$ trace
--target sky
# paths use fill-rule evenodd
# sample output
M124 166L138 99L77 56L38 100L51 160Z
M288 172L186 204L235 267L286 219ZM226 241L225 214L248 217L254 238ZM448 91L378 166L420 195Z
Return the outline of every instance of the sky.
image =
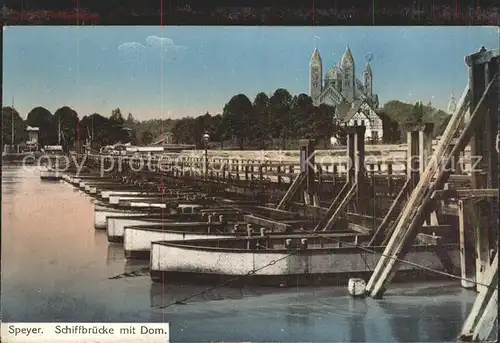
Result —
M494 27L227 27L199 27L71 26L4 27L3 52L3 106L13 104L23 118L34 107L43 106L53 113L59 108L66 105L76 110L80 117L96 112L109 117L113 109L119 107L125 116L130 112L138 120L174 118L222 113L222 109L232 96L241 93L246 94L252 101L258 92L270 94L278 88L288 89L292 95L308 92L309 63L314 47L318 48L322 58L324 73L340 60L348 45L355 59L357 77L361 80L367 55L372 56L373 92L378 94L381 105L390 100L431 102L437 107L445 110L452 92L458 101L467 83L468 73L463 57L479 50L481 46L491 49L499 48L499 30Z

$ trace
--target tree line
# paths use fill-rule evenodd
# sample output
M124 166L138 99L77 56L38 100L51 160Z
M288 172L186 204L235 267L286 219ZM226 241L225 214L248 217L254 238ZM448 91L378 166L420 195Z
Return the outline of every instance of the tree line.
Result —
M25 121L13 107L2 107L2 144L9 144L24 145L28 138L27 127L39 127L39 133L38 142L41 147L48 145L62 145L65 150L74 149L76 144L77 140L84 141L89 138L96 145L106 145L115 143L119 141L125 142L131 140L130 130L125 126L125 122L119 108L113 110L111 116L108 118L96 113L90 115L86 115L80 120L76 111L67 106L61 107L53 114L45 108L40 106L32 109L27 115Z
M257 94L252 102L244 93L233 96L226 104L223 109L222 114L212 115L208 113L195 118L189 117L183 118L170 122L170 129L175 143L184 143L193 144L200 148L204 145L203 135L206 131L210 136L210 140L222 144L228 141L240 150L244 148L255 149L292 149L297 147L298 140L304 138L315 139L318 147L328 148L330 137L335 136L340 139L341 143L345 143L345 135L343 123L335 115L335 108L327 105L314 106L311 97L303 93L293 96L285 89L279 88L270 97L262 92ZM421 122L430 122L434 124L433 137L442 134L450 118L448 114L441 110L434 108L430 102L426 106L419 102L412 104L394 100L386 103L378 112L383 124L383 141L374 143L384 143L393 144L405 142L408 127Z
M89 138L96 147L121 142L136 145L149 145L158 137L167 132L171 134L173 143L182 144L192 144L200 148L204 146L203 135L209 133L211 147L246 149L295 149L299 139L306 138L315 139L319 147L328 148L331 135L337 136L342 142L344 135L342 123L336 120L334 107L326 105L314 106L311 98L304 93L292 96L287 89L279 88L273 94L258 93L252 101L245 94L236 94L226 103L221 114L206 113L197 117L186 117L178 119L155 119L143 121L136 120L130 112L125 120L119 108L114 109L109 117L96 113L79 118L77 112L67 106L60 107L54 114L42 107L35 107L29 112L24 121L15 109L8 107L2 108L2 144L10 144L12 137L12 121L14 121L14 144L21 144L27 140L26 126L39 127L39 142L41 146L59 144L59 124L61 129L61 145L66 149L73 149L78 138L81 142ZM386 103L378 112L383 122L383 142L376 143L400 143L406 140L407 127L419 122L432 122L434 126L434 137L442 134L450 117L447 113L433 107L431 103L424 105L420 102L413 104L393 100Z

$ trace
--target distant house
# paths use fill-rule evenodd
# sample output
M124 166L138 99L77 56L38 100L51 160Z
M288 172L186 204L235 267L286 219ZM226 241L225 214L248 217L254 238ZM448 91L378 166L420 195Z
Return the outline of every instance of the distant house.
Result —
M27 126L26 130L28 133L28 139L26 143L27 146L30 147L37 146L38 144L39 133L39 129L40 128L36 127Z
M349 104L339 104L336 108L336 116L341 124L349 126L366 126L365 139L369 141L381 141L383 138L383 120L367 101L364 99L359 99Z

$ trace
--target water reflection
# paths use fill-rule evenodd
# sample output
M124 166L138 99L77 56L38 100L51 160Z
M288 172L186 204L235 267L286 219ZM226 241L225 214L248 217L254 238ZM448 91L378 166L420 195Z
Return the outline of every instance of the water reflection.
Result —
M367 313L368 309L365 299L350 299L349 304L349 309L353 314L349 322L350 342L366 342L366 334L365 330L366 322L365 318Z
M108 243L107 250L107 260L106 260L108 264L111 263L118 261L122 261L125 259L125 255L123 247L123 244L119 243Z
M298 324L303 325L307 325L311 323L311 314L312 314L310 309L302 307L303 306L293 306L293 305L287 307L286 316L286 320L288 325L292 325L293 326Z

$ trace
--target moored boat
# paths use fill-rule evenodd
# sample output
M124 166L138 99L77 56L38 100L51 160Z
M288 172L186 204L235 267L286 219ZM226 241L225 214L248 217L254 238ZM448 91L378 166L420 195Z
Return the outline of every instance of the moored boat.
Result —
M62 179L62 172L61 172L50 167L47 167L43 168L43 166L40 170L40 179L43 180L54 181L58 181Z
M219 282L231 280L231 284L253 284L284 287L291 286L308 286L324 284L345 284L350 277L366 277L372 272L385 247L370 247L371 253L352 244L339 243L335 238L322 235L315 236L307 235L277 235L275 236L215 239L172 241L156 241L151 243L150 264L150 273L153 281L192 281ZM436 251L436 246L428 245L413 245L405 257L406 261L425 267L421 268L411 264L401 263L395 278L428 277L439 277L437 273L430 273L426 268L444 271L443 263ZM447 244L441 246L455 266L459 264L459 252L457 244Z
M105 218L112 216L141 216L154 213L155 214L170 213L170 210L166 210L166 206L160 208L153 206L148 206L156 204L141 204L144 206L132 206L128 207L122 206L114 206L105 204L97 201L94 205L94 227L97 229L106 229L107 219Z
M126 259L150 259L151 243L158 241L173 241L188 240L213 239L239 237L265 236L274 235L282 235L282 233L274 232L269 229L262 228L258 231L254 231L251 227L244 222L235 225L234 223L229 223L219 228L207 224L203 225L191 226L186 224L182 227L173 225L155 226L142 225L136 226L126 226L124 230L123 243ZM359 237L367 236L368 235L345 231L347 232L324 233L324 235L330 235L340 241L345 241L354 242ZM302 231L295 233L305 235Z

